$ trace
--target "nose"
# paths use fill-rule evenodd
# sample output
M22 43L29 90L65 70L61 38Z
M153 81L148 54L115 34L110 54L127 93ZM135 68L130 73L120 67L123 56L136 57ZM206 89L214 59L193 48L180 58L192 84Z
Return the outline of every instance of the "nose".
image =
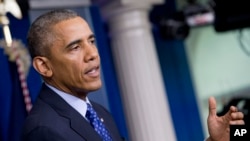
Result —
M96 46L90 45L91 46L87 46L85 52L86 50L85 58L85 62L93 61L99 57L99 55L98 50Z

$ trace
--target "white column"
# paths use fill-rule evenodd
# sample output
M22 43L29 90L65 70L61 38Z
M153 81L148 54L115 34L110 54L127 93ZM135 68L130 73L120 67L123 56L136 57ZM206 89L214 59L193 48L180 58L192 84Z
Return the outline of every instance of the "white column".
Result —
M104 13L109 16L105 17L109 24L113 55L118 76L120 86L122 94L122 98L131 141L175 141L176 139L168 103L158 60L154 43L152 36L150 23L148 19L148 14L149 6L134 6L132 7L127 5L110 10L108 14Z

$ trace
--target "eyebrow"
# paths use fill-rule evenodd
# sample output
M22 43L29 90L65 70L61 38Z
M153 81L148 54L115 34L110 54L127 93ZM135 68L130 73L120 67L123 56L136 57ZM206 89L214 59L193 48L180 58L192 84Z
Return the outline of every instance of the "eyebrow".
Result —
M95 38L95 36L96 35L92 34L88 37L88 39Z
M76 40L75 40L71 42L67 45L66 44L66 48L68 48L73 45L78 43L82 42L82 39L78 39ZM94 36L96 35L92 34L90 35L89 35L88 39L91 39L96 37Z
M72 45L82 42L82 40L80 39L76 40L75 40L69 43L66 47L66 48L70 48Z

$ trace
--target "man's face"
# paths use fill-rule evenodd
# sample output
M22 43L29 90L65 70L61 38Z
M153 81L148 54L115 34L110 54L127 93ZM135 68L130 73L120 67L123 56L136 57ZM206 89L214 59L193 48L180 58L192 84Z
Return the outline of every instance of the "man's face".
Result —
M91 91L97 90L101 87L100 70L100 58L95 43L95 38L91 30L86 22L82 18L79 17L68 20L59 23L54 26L53 31L55 34L56 39L53 45L50 49L51 56L49 61L50 61L51 66L53 74L50 79L50 82L59 89L77 96L84 95Z

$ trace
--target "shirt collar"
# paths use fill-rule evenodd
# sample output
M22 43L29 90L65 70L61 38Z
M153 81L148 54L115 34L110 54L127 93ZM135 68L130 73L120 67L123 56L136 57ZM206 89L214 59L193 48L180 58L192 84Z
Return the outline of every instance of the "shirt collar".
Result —
M89 99L86 96L86 101L83 100L75 96L68 93L66 93L46 83L45 84L57 94L61 97L72 107L77 111L84 117L85 117L87 109L87 103L90 103Z

